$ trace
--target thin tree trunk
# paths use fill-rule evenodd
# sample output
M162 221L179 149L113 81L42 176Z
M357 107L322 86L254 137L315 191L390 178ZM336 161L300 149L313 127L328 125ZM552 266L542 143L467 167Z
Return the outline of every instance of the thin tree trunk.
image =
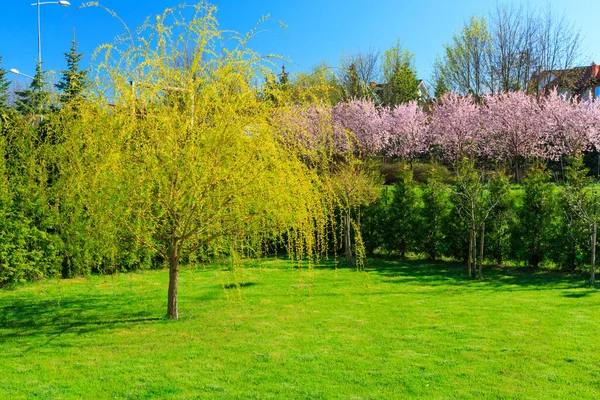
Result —
M502 245L502 241L501 236L500 234L498 239L498 243L497 252L498 250L497 257L497 264L499 267L503 266L503 260Z
M351 267L353 266L352 246L351 239L351 221L350 210L346 210L345 221L346 226L345 237L345 252L348 266Z
M170 319L177 320L178 318L178 282L179 260L179 255L177 249L177 243L172 242L169 248L169 278L168 301L168 310L167 314Z
M473 229L474 235L473 241L472 258L472 277L475 277L477 268L477 243L478 237L477 233L477 229L474 225Z
M482 279L482 270L484 251L484 245L485 229L485 225L483 222L481 225L481 232L480 237L481 235L480 241L479 260L478 279Z
M468 261L468 270L469 276L471 279L472 275L472 269L473 271L472 262L472 251L473 247L474 231L472 227L471 226L469 233L469 242Z
M592 249L591 262L591 267L590 286L594 287L595 283L595 272L596 254L597 232L597 223L598 222L594 221L592 226L591 245Z

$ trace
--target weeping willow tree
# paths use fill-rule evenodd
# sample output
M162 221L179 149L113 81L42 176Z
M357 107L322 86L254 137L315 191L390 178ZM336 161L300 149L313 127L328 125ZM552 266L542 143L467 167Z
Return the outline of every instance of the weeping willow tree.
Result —
M139 242L164 259L169 266L168 317L178 319L178 272L183 258L196 252L208 251L216 255L260 255L265 242L284 238L289 254L296 259L311 258L325 249L326 226L330 207L326 179L301 158L296 148L282 141L274 122L275 107L286 107L285 103L265 101L260 86L269 70L269 62L247 47L252 34L243 36L219 30L213 5L202 4L169 9L144 25L136 35L128 34L119 44L103 46L97 53L102 61L97 68L94 96L87 96L85 106L61 109L64 118L55 118L55 129L65 132L67 166L62 171L72 190L83 193L82 200L96 226L126 230Z

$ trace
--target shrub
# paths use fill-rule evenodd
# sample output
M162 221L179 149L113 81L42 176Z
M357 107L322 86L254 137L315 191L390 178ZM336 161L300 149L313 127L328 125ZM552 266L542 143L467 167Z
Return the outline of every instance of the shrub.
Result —
M420 221L418 232L421 252L427 255L429 259L434 260L444 252L444 224L449 213L450 207L447 191L439 176L437 168L433 167L422 196L423 206L421 210Z
M379 167L379 171L384 180L384 185L395 185L398 175L403 167L400 163L382 163Z
M495 206L490 212L489 221L487 225L486 245L488 252L496 261L497 265L503 266L505 256L509 253L510 249L511 227L514 226L515 214L515 201L513 192L511 190L509 178L503 171L496 171L491 176L489 183L489 198L497 202Z
M384 187L380 196L374 203L362 207L360 217L360 227L366 253L370 255L374 254L376 250L380 249L387 248L387 242L389 239L389 231L390 193L389 188Z
M419 198L417 188L413 178L413 171L406 165L402 165L397 180L392 197L389 209L388 220L386 225L388 234L387 241L388 250L398 252L401 256L405 256L409 252L416 248L416 238L414 233L419 225Z
M436 164L436 165L429 163L414 163L412 166L413 174L413 178L416 182L425 184L428 183L429 178L435 175L437 180L444 184L452 184L453 180L453 176L451 172L445 166Z
M537 267L544 262L551 248L553 237L557 224L557 216L556 197L554 193L554 186L550 182L550 176L546 168L540 164L530 170L523 183L524 193L523 204L517 212L518 220L512 238L513 253L517 259L528 262L533 267Z

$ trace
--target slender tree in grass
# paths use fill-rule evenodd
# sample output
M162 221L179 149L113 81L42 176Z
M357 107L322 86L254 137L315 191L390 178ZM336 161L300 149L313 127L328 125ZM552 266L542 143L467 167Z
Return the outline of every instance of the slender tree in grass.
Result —
M460 216L464 221L469 230L468 260L468 267L469 277L474 277L476 274L478 279L482 279L482 269L484 256L486 223L498 200L485 195L484 175L475 169L474 161L467 159L463 159L459 165L453 194L455 205Z
M569 207L567 215L576 221L580 221L587 229L589 240L589 245L591 250L590 269L590 284L593 288L595 284L596 264L597 232L597 226L600 219L600 199L597 195L595 188L591 188L588 186L591 180L588 176L588 169L584 166L582 156L571 159L571 163L566 169L567 186L566 184L564 191L565 198Z
M375 202L380 194L381 178L372 168L368 168L364 163L356 159L351 159L350 161L338 164L337 169L334 173L332 179L333 187L338 199L342 216L342 232L344 251L345 256L348 266L353 267L353 266L360 267L365 255L360 252L364 251L364 247L360 230L360 221L359 219L361 206L366 206ZM356 253L356 261L354 256Z
M213 6L201 2L197 6L168 9L147 25L140 34L149 36L132 37L123 47L104 46L107 63L100 65L103 87L113 87L114 108L105 107L107 99L100 95L89 100L76 118L59 119L55 128L65 130L70 151L69 167L65 172L75 189L85 194L85 205L97 224L113 224L118 229L127 230L139 242L167 261L169 272L167 316L178 319L178 278L182 257L208 246L214 254L232 255L235 261L245 254L257 254L265 237L285 237L289 254L298 260L315 255L325 247L325 234L315 234L325 228L331 199L326 180L304 162L293 146L286 145L279 135L272 116L277 112L272 103L260 100L258 85L269 70L262 57L248 49L247 40L253 35L230 37L218 28ZM177 61L189 53L187 49L193 49L187 68L179 68ZM222 40L239 40L239 45L222 52ZM165 101L165 92L178 93L178 101ZM133 91L128 81L136 82ZM183 20L191 12L192 19Z
M332 110L332 121L337 131L342 131L341 137L347 137L348 143L355 143L355 147L347 147L345 161L339 164L333 178L333 182L343 213L343 235L345 252L349 265L355 264L352 258L352 235L355 231L354 237L361 241L358 228L352 229L358 220L352 218L355 208L373 203L379 194L377 186L381 184L381 176L359 159L380 154L388 141L388 135L384 125L381 108L377 107L373 101L364 99L337 104ZM362 247L357 244L356 251Z
M497 202L495 207L491 210L488 225L488 247L498 266L502 266L504 262L504 257L509 253L511 228L514 223L515 214L514 211L515 206L514 201L514 196L510 186L510 182L506 174L501 170L497 170L491 174L488 186L489 194L489 198L493 199Z

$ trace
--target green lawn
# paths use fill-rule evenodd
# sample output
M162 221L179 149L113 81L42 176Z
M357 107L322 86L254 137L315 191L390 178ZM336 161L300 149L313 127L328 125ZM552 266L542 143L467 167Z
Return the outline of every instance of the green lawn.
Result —
M83 279L42 282L0 292L0 399L37 398L49 399L154 398L341 398L345 399L418 398L485 398L600 399L599 294L585 286L585 276L550 273L488 271L484 282L466 280L464 266L371 260L369 273L325 267L299 271L284 261L271 260L236 271L242 287L230 286L232 274L216 267L182 270L180 288L180 321L165 321L167 271L155 271Z

